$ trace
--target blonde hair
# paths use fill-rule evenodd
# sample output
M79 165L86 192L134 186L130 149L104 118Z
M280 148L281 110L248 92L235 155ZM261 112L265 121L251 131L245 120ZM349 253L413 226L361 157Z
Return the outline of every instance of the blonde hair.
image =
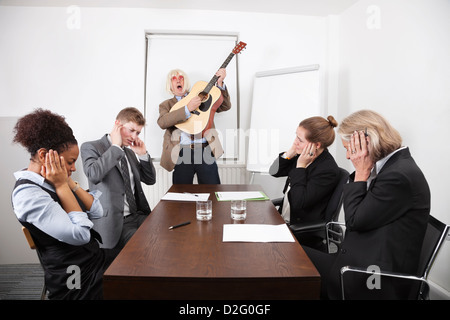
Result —
M166 91L170 94L174 94L174 93L171 86L172 84L172 77L179 75L180 75L184 77L184 84L183 91L185 92L189 91L190 87L190 82L188 77L186 73L183 71L179 69L172 69L168 74L166 80Z
M369 138L369 152L371 159L375 162L385 157L402 146L402 138L398 131L381 115L371 110L361 110L356 112L355 112L344 119L341 123L338 129L338 133L344 141L350 141L352 134L356 131L367 131Z
M307 132L305 138L309 141L315 143L321 142L321 146L325 149L333 143L335 139L335 134L334 129L338 124L334 117L330 115L326 119L322 117L318 116L305 119L299 123L299 127L303 127Z

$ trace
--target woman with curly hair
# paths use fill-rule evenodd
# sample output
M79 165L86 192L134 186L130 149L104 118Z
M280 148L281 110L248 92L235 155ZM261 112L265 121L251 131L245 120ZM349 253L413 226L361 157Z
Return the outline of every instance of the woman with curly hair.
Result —
M102 275L108 264L107 252L99 248L99 236L92 228L93 224L91 220L103 216L103 210L98 198L102 193L84 191L71 177L79 152L77 141L64 118L47 110L38 109L19 119L15 126L13 142L21 144L31 155L27 169L15 172L16 182L12 195L13 209L20 223L29 230L36 245L45 273L45 281L49 299L102 299Z

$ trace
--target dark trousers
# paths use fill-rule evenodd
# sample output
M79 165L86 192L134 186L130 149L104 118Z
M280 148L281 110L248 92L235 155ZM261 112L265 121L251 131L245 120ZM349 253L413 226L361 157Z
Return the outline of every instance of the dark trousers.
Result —
M315 266L321 276L321 292L320 297L322 300L326 300L330 299L328 288L329 282L334 283L337 281L330 281L330 274L331 268L335 261L337 254L329 254L319 250L303 245L302 246L306 253ZM336 290L339 294L339 287L335 287ZM341 299L338 296L337 299Z
M197 146L192 149L189 147L181 147L178 160L172 176L173 184L193 184L194 175L197 174L197 179L199 184L221 184L218 172L218 167L214 157L209 146L202 145L204 146Z
M372 275L368 274L354 272L345 274L345 298L353 300L391 300L398 299L403 300L412 298L417 299L418 288L419 282L409 281L406 279L398 279L390 277L383 277L379 278L380 284L378 288L369 288L367 283ZM317 269L321 276L321 299L342 299L342 295L340 277L339 271L342 266L335 266L339 253L329 254L303 245L304 250ZM367 266L355 266L362 268L367 268ZM369 261L367 264L372 265Z
M122 231L121 236L117 245L113 248L109 254L115 258L134 234L140 226L148 216L148 215L139 214L135 213L128 216L124 218L123 228Z

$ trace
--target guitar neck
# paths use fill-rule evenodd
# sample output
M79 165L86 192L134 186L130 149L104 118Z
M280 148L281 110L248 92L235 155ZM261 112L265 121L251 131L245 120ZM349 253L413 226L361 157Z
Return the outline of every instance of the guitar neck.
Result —
M210 80L208 84L205 88L203 92L208 93L215 84L217 81L218 78L215 74L211 80ZM230 61L231 61L235 54L233 52L229 54L229 55L220 68L226 68Z

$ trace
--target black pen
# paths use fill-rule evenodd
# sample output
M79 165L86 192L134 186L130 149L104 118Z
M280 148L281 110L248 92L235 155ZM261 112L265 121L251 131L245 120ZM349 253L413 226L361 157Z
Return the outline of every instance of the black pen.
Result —
M184 192L184 194L187 194L192 195L196 197L200 197L196 194L191 193L187 192Z
M190 224L190 221L186 222L176 225L172 226L169 227L169 230L180 227L186 225Z

